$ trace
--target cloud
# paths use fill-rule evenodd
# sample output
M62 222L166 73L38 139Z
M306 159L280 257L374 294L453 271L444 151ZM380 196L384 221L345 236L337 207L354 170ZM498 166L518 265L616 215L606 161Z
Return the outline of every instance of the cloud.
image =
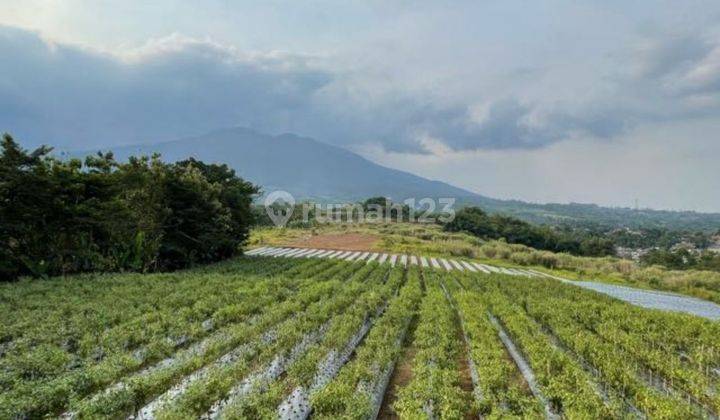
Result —
M637 45L628 61L633 69L625 78L618 81L619 85L627 88L625 92L637 98L644 98L645 102L640 102L634 111L637 115L644 113L646 118L663 119L671 118L680 119L717 115L720 111L720 38L701 32L679 36L660 36L644 40Z
M641 124L626 131L611 142L600 142L583 140L561 141L541 149L507 150L444 151L434 155L391 153L375 148L364 149L363 153L380 164L412 172L431 179L440 179L475 192L498 198L527 200L537 202L569 202L600 203L613 206L632 207L636 198L643 207L681 210L720 211L720 171L716 162L720 147L713 134L720 130L720 123L713 117L681 123Z
M437 154L446 151L540 149L568 140L580 138L609 142L641 123L702 117L720 113L720 42L699 33L674 37L647 37L612 58L586 64L550 54L534 67L514 62L497 64L501 74L483 73L477 84L468 82L472 72L451 79L436 68L405 67L394 62L404 49L366 50L374 57L361 60L362 50L352 50L353 57L279 52L248 52L209 38L198 39L177 34L151 40L137 48L107 52L43 40L37 33L0 25L0 55L6 59L0 67L0 129L11 132L27 144L49 143L64 148L108 147L123 144L164 141L194 135L229 126L245 126L269 133L293 132L351 148L371 144L390 152ZM425 65L433 57L431 51L417 59Z
M628 57L632 60L637 77L658 79L701 59L712 49L712 45L707 41L695 35L684 34L673 36L660 36L653 38L646 38L637 43L632 52L632 57Z
M573 132L584 131L600 137L609 137L622 125L607 115L573 115L558 109L548 110L513 96L487 99L487 111L482 120L474 119L472 113L478 99L464 98L442 102L431 94L409 89L387 88L371 78L358 76L358 72L338 70L319 57L276 52L251 54L209 39L196 39L176 34L147 42L141 47L112 54L43 40L35 33L3 25L0 29L0 55L13 58L0 66L0 127L31 144L49 143L63 147L82 148L169 140L201 133L222 127L241 125L269 132L293 131L329 142L349 146L365 143L377 143L387 150L415 153L435 153L427 144L428 137L453 150L538 148L569 137Z
M0 56L12 58L4 60L0 68L0 127L32 143L49 143L75 147L82 147L174 139L228 126L240 125L269 127L285 115L305 106L311 96L332 80L332 75L310 65L311 58L274 53L263 55L246 55L208 40L196 40L175 35L164 39L151 42L141 48L119 56L43 41L35 34L8 27L0 27Z

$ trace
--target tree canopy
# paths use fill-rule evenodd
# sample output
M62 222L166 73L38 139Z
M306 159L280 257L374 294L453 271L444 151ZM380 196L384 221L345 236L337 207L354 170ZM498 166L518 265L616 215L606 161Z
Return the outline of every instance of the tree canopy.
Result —
M109 271L128 270L145 272L180 268L195 264L216 261L234 255L247 238L252 219L251 204L253 196L259 192L259 188L236 176L234 171L225 165L208 164L192 159L175 163L163 163L158 156L131 157L127 162L117 162L111 153L99 153L84 160L74 159L63 161L50 156L51 149L44 146L30 152L22 149L9 134L5 134L2 139L0 158L0 279L10 280L26 274L37 277L95 270Z

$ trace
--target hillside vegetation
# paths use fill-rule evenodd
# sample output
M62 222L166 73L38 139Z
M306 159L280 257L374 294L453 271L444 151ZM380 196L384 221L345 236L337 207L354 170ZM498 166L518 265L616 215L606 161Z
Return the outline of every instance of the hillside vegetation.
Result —
M535 249L569 253L574 255L591 256L605 256L614 254L614 244L608 239L588 234L579 234L575 231L571 232L559 232L548 226L534 225L515 218L499 214L489 214L477 207L469 207L460 210L452 221L444 224L444 230L451 232L467 232L484 239L503 239L509 243L526 245Z

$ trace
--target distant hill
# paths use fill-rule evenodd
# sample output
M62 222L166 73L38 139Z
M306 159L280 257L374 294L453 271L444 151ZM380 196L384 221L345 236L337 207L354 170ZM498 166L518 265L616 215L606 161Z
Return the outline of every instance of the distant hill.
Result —
M566 204L553 203L541 204L530 203L514 200L502 201L496 200L487 206L488 210L512 215L523 220L536 223L559 224L569 224L577 226L583 226L592 225L603 228L641 228L664 228L672 230L698 230L710 233L720 232L720 213L701 213L690 211L673 211L608 207L604 207L593 204L570 203Z
M235 169L240 176L261 186L266 193L275 190L284 190L292 193L298 201L305 199L326 202L358 201L373 196L387 196L398 202L408 198L429 198L454 197L459 205L478 205L489 211L507 213L528 221L543 223L588 223L628 227L649 226L712 231L720 229L720 214L607 208L589 204L536 204L513 200L496 200L438 181L431 180L376 164L350 151L308 138L290 134L275 136L263 134L244 128L233 128L210 132L202 136L185 138L178 141L113 148L116 158L123 160L132 155L160 153L166 161L182 160L191 156L207 162L225 163ZM92 152L72 152L76 156Z

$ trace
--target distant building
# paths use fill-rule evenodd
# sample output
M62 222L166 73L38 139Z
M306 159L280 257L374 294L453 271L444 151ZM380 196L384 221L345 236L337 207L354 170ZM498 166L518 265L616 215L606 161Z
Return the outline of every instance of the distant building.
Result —
M638 262L642 256L643 256L652 250L658 247L652 248L637 248L621 247L617 246L615 250L617 256L621 258L628 259Z

